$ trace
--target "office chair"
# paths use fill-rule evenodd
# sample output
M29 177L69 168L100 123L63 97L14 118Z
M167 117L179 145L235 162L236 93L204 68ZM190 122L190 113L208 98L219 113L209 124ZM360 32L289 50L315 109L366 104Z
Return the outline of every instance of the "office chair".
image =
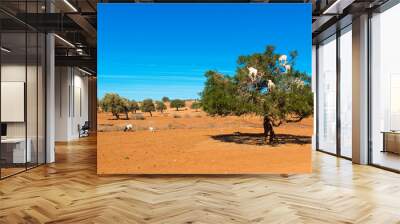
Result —
M84 125L81 128L79 124L78 126L79 132L79 138L84 137L90 136L89 135L89 130L90 128L89 121L85 121Z

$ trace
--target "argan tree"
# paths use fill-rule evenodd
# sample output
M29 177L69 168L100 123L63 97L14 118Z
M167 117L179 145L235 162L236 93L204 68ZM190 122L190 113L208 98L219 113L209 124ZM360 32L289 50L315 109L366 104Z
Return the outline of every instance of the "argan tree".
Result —
M171 100L167 97L165 96L163 97L162 98L162 102L165 102L163 103L168 102Z
M126 120L129 120L129 112L131 111L130 102L128 99L124 98L122 98L120 103L121 103L122 110L125 115Z
M163 113L163 111L167 109L166 105L161 101L156 101L156 110L162 113Z
M201 107L201 103L197 101L193 102L191 105L191 109L194 109L197 113L198 109L202 108Z
M184 100L179 99L175 99L171 101L170 106L170 107L175 108L176 108L176 111L180 110L178 109L183 107L187 106L186 105Z
M129 105L130 111L136 114L136 111L140 109L139 105L135 100L131 100L130 102L129 100Z
M263 123L265 140L269 137L269 142L273 143L275 139L275 133L274 128L285 122L297 122L311 115L313 111L313 97L310 85L310 77L306 74L298 71L294 68L297 55L295 51L291 53L288 61L283 62L278 59L282 56L275 52L274 46L267 46L265 52L239 57L236 73L234 76L223 75L214 71L208 71L205 75L207 79L205 83L205 87L201 95L201 101L203 109L211 115L234 115L255 114L263 117ZM252 76L249 71L250 66L257 70L257 75Z
M125 112L125 107L124 109L125 104L124 99L117 94L115 93L106 93L100 102L100 103L103 110L104 111L113 113L111 114L117 118L115 119L120 119L120 114Z
M142 112L146 112L150 113L151 118L152 116L152 112L155 111L155 106L152 99L145 99L141 104L141 108L140 108Z

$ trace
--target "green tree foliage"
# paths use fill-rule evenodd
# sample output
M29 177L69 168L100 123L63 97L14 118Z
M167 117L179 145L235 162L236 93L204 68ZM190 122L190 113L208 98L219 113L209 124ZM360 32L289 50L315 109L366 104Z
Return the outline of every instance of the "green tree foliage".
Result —
M167 97L165 96L162 98L162 102L166 103L164 102L168 102L171 100Z
M292 68L289 70L285 70L283 65L278 60L281 55L275 52L274 46L267 46L265 52L239 57L236 73L234 76L223 75L214 71L209 71L205 73L206 78L205 87L201 94L201 99L203 110L212 115L232 115L255 114L263 117L264 134L266 139L269 137L269 142L273 143L275 136L274 128L285 122L297 122L313 114L313 96L310 84L310 77L306 74L298 71L294 68L297 52L291 52L287 64ZM248 67L252 67L258 69L258 75L256 79L250 77Z
M136 114L136 111L140 109L139 105L135 100L131 100L130 102L129 100L129 111L130 111Z
M145 99L141 104L141 111L144 112L149 112L150 114L150 116L152 116L152 112L155 111L155 106L152 99Z
M201 103L197 101L196 101L192 103L191 108L191 109L195 109L196 112L199 111L197 110L201 108Z
M130 102L128 99L124 98L122 98L121 101L121 105L123 113L124 113L127 120L129 119L129 111L131 111Z
M232 77L228 76L225 76L214 71L209 71L205 73L206 78L207 78L203 92L201 94L201 99L203 110L212 116L217 115L221 115L223 116L231 114L236 111L234 108L236 104L237 100L235 95L236 89L236 85Z
M185 101L180 99L175 99L171 101L170 107L175 108L176 108L177 111L180 110L178 109L186 106L186 105Z
M115 119L120 119L120 114L125 112L126 106L126 100L117 94L115 93L108 93L100 100L100 104L104 112L110 112L117 118Z
M156 101L156 110L162 113L163 113L163 111L167 109L166 105L161 101Z

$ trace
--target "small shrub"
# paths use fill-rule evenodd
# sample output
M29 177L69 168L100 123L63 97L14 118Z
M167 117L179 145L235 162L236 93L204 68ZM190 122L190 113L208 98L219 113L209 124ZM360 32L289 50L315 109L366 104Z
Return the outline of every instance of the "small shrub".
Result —
M148 130L148 128L144 127L136 127L136 131L141 131Z
M143 114L134 114L132 117L133 120L145 120L145 118Z
M198 109L202 108L201 107L201 103L196 101L197 102L193 102L191 106L191 109L194 109L197 113Z

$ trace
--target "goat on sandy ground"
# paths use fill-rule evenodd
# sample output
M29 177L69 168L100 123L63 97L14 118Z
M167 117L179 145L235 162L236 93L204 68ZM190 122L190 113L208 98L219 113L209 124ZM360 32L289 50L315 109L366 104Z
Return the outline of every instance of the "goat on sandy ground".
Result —
M128 131L132 131L133 129L133 125L131 124L127 124L124 128L124 132Z

